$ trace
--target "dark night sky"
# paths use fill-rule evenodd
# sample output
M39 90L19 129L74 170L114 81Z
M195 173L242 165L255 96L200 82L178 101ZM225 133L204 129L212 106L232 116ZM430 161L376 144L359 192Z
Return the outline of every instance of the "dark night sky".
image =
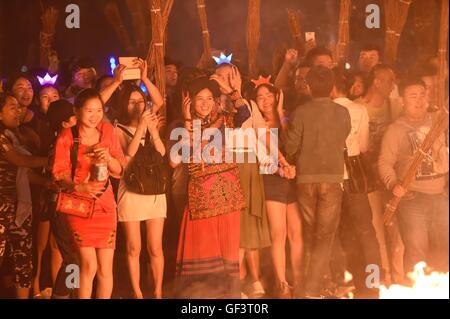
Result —
M75 56L90 56L96 62L99 73L105 73L108 67L108 57L112 55L121 56L124 52L113 30L108 23L101 9L107 0L42 0L44 4L54 3L60 10L55 46L62 61ZM274 50L283 44L291 46L291 37L288 26L286 8L302 9L302 31L315 31L319 44L326 44L337 37L339 6L339 0L316 0L312 1L286 0L262 0L261 17L261 39L259 57L260 64L266 68L270 67ZM7 14L4 23L6 27L6 62L2 69L7 72L18 70L22 64L38 64L38 37L40 26L40 8L38 0L0 0L3 9ZM215 48L241 51L246 53L246 32L247 0L206 0L207 13L212 45ZM195 0L175 0L169 22L167 54L187 65L195 65L202 52L201 35ZM352 40L351 51L354 55L362 43L370 40L380 45L383 41L384 24L383 17L381 29L366 29L364 25L365 6L370 3L380 3L380 0L358 0L353 2L350 36ZM70 3L79 4L81 12L81 29L66 29L64 23L66 15L63 8ZM405 32L402 38L400 49L401 60L405 64L414 59L414 49L411 44L412 32ZM130 16L124 5L125 0L117 1L131 34ZM408 21L406 28L412 22Z

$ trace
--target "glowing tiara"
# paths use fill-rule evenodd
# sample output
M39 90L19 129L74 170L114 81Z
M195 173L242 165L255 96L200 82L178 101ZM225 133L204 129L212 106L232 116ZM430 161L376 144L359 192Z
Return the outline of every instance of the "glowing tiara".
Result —
M212 56L217 65L226 64L224 63L231 64L232 56L232 54L231 54L228 56L226 56L222 51L219 57Z
M254 83L255 87L257 87L263 84L268 84L272 85L272 83L270 83L271 75L267 76L269 77L264 77L260 75L257 80L252 79L251 82Z
M58 77L58 75L53 76L53 77L48 74L50 73L46 73L46 74L43 78L39 76L37 76L37 78L41 86L49 84L52 85L54 85Z

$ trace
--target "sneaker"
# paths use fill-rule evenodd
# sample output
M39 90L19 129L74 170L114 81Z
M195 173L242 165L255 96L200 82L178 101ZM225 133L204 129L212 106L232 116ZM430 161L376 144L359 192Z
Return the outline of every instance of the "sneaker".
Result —
M248 295L243 292L241 292L241 299L249 299Z
M265 294L265 291L260 281L257 281L249 285L249 296L256 299L263 298Z

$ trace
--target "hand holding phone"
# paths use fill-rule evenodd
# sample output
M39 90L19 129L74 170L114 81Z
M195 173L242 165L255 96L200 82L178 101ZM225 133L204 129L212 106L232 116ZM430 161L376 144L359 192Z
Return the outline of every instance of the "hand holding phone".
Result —
M146 130L146 127L147 129L149 123L149 119L152 115L152 114L149 110L145 110L141 115L139 119L138 128L138 129L142 129Z
M189 92L183 89L182 92L182 110L183 116L185 120L191 120L190 107L191 109L191 101L190 97Z
M151 102L150 101L146 101L146 105L143 112L144 114L144 112L148 112L153 113L153 106Z
M119 64L125 66L125 69L123 73L123 80L137 80L141 79L141 70L138 65L135 61L139 58L135 57L119 57Z

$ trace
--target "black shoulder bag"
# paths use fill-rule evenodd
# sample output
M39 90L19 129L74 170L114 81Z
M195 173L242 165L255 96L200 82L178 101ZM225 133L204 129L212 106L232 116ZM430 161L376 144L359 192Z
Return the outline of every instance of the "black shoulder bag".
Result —
M155 148L151 141L149 132L147 132L145 138L145 145L140 144L138 150L133 158L129 162L124 172L123 178L127 190L131 192L143 195L153 195L164 194L167 192L169 179L168 170L164 158ZM133 139L134 135L123 126L119 124L117 126L126 134Z

